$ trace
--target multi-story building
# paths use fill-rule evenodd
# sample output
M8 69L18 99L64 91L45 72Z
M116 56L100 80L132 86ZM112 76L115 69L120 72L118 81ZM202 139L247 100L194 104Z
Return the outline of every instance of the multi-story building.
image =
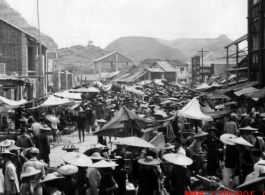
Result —
M247 16L248 22L248 56L249 76L249 80L251 81L255 81L257 80L261 82L264 87L265 83L265 69L264 65L265 47L264 35L265 31L264 18L265 0L248 0L248 18Z

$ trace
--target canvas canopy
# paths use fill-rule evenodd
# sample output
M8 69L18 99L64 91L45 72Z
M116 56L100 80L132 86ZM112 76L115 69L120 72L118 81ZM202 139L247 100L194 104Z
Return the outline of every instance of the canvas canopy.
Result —
M104 136L108 136L125 137L130 135L130 131L129 133L125 128L124 130L124 122L128 121L132 121L132 120L141 122L145 125L146 123L150 123L154 122L150 119L147 119L139 117L138 115L132 112L128 109L126 107L122 107L116 115L107 123L98 131L93 134L98 136L100 135Z
M86 88L82 87L77 89L73 89L69 90L70 92L85 93L99 93L100 92L97 88L90 86L92 87Z
M201 111L201 107L199 103L199 102L195 96L185 107L184 107L176 112L176 115L181 116L187 118L198 120L209 121L213 121L212 117L206 115Z
M221 85L215 82L214 82L211 84L212 85L207 88L200 90L201 92L205 92L214 91L214 90L222 88L224 85Z
M7 112L10 110L17 108L27 103L28 101L24 99L20 100L21 101L16 101L8 99L4 97L0 96L0 113Z
M207 83L205 83L201 84L198 88L197 86L196 90L201 91L206 89L210 87Z
M265 96L265 87L261 89L258 89L260 90L253 92L255 93L249 94L246 95L250 98L264 98Z
M125 90L135 94L138 95L143 96L146 94L144 92L136 89L132 87L130 87L124 86L124 88Z
M46 107L58 106L65 105L70 105L74 104L74 101L67 99L56 98L56 97L52 95L48 97L47 100L40 105L36 107L30 108L31 109L36 109Z
M235 109L230 110L217 111L209 112L204 112L204 114L213 118L214 119L222 118L229 115L234 112L235 112Z
M251 94L255 92L260 91L256 88L252 87L247 87L249 88L245 88L239 91L234 92L235 95L239 96L244 95Z
M216 91L208 92L203 92L202 91L201 96L205 96L204 95L212 99L229 99L231 98L225 95L221 92L218 90L214 90Z
M82 98L81 97L81 93L71 93L68 91L64 91L62 92L58 92L53 95L55 96L65 98L72 99L81 100Z

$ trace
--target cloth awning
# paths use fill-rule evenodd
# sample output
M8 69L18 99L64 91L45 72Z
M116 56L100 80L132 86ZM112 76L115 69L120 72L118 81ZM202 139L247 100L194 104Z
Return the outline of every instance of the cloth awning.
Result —
M74 101L67 99L56 98L56 97L52 95L48 97L47 100L40 105L36 107L30 108L28 109L32 109L30 110L46 107L58 106L65 105L71 105L75 103Z
M54 96L65 98L72 99L81 100L82 98L81 97L81 93L71 93L68 91L62 91L64 92L60 92L54 93Z
M252 87L247 87L249 88L245 88L241 90L234 92L235 95L239 96L244 95L251 94L257 91L259 91L259 89Z
M82 87L77 89L73 89L69 90L70 92L85 93L99 93L100 92L97 88L90 86L92 87L86 88Z
M143 125L146 125L148 123L152 123L153 121L154 120L142 118L140 117L136 114L132 112L128 109L126 107L122 107L116 115L107 123L98 131L93 134L95 135L100 136L106 136L125 137L130 136L131 130L128 130L124 129L124 122L129 121L135 121L142 122Z
M206 96L212 99L229 99L231 98L225 95L221 92L218 90L214 90L216 91L208 92L202 92L200 96Z
M265 98L265 87L261 89L258 89L260 90L253 92L255 93L249 94L247 94L247 97L252 98Z
M28 101L24 99L20 100L21 101L16 101L8 99L4 97L0 96L0 113L7 112L10 110L17 108L27 103L28 103Z
M205 112L204 114L213 118L214 119L222 118L229 115L237 110L234 109L232 110L227 110L219 111L209 112Z
M205 115L201 110L201 107L197 98L193 98L187 105L180 110L177 111L175 115L180 116L184 116L182 117L198 120L209 121L213 121L213 119L209 116Z
M137 95L143 96L146 94L144 92L136 89L132 87L130 87L124 86L125 91L128 91Z
M215 111L211 109L209 105L204 105L206 106L201 106L201 111L204 113L209 112L213 112Z
M223 89L219 90L223 93L226 93L230 91L238 91L245 88L252 87L259 84L259 82L257 81L253 81L251 82L243 83L236 85Z
M197 86L196 90L201 91L209 88L210 86L206 83L201 84L198 88Z
M215 91L213 90L219 89L225 86L223 85L221 85L215 82L214 82L211 84L212 85L207 88L200 90L202 92Z

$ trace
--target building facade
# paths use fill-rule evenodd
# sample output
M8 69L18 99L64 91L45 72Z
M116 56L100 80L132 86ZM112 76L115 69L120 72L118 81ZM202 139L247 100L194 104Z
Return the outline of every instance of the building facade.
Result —
M252 81L257 81L257 80L261 82L264 87L265 84L265 69L264 65L265 59L264 61L265 51L264 49L265 45L264 36L265 31L264 18L265 1L263 0L248 0L248 18L247 16L248 22L248 56L249 76L249 80Z

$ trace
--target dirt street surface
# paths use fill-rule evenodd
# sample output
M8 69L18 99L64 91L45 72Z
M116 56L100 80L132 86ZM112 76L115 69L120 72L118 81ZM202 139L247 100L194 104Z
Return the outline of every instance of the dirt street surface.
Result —
M85 142L83 142L79 143L78 133L76 130L75 132L69 135L62 135L62 141L60 140L59 142L51 143L50 163L51 168L52 167L56 167L61 164L63 163L62 156L67 152L64 150L62 150L63 146L70 141L72 143L73 143L76 148L79 148L79 152L83 153L85 151L90 147L96 144L97 144L97 138L98 137L89 135L86 132Z

